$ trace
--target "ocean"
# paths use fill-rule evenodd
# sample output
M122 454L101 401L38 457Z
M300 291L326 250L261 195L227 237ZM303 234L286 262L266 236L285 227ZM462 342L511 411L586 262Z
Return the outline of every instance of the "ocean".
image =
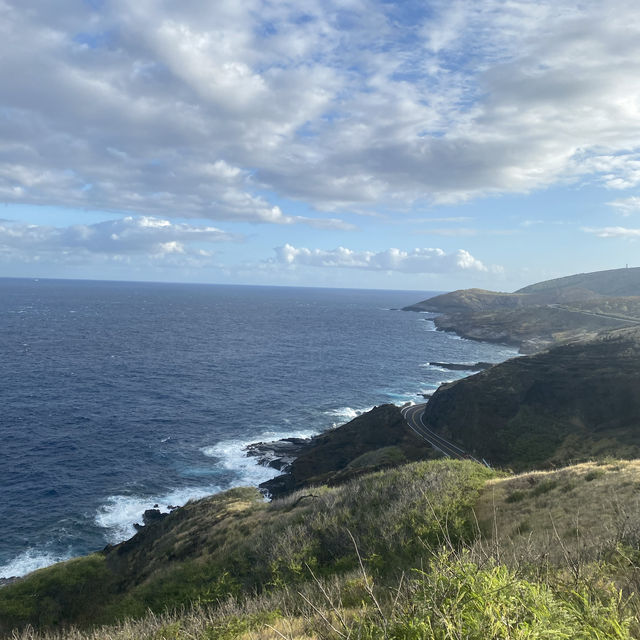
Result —
M517 354L511 348L471 341L435 330L430 314L397 311L432 294L425 292L16 279L0 279L0 578L21 575L60 560L94 551L132 536L144 510L158 505L161 510L238 485L255 485L278 474L243 455L247 443L291 436L310 436L350 420L375 405L421 401L419 394L470 373L432 367L428 362L498 362Z

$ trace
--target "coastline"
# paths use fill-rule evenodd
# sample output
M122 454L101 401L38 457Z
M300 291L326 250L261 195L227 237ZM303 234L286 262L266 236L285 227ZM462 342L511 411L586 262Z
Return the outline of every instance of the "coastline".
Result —
M240 452L245 460L242 475L227 488L250 485L256 487L279 477L277 472L286 471L294 461L319 438L340 428L372 410L343 407L323 412L330 418L328 426L305 439L292 434L272 440L256 439L233 444L238 450L233 457L235 461L228 469L235 472ZM396 408L409 402L416 403L429 398L441 384L473 375L474 371L464 368L471 358L463 357L464 362L447 363L438 361L431 363L426 352L423 366L433 373L448 375L438 375L439 383L419 383L408 391L394 393L401 401L391 400ZM15 565L17 576L5 576L3 580L11 580L52 564L83 555L72 550L63 556L52 557L47 551L33 548L9 560L6 566ZM154 499L141 500L139 515L133 517L121 526L121 533L115 532L107 544L116 544L130 539L144 523L144 513L156 509L163 515L168 514L172 507L183 502L159 496ZM465 339L452 333L437 330L433 327L424 329L428 333L435 332L450 339L461 340ZM225 453L219 446L229 442L225 441L206 449L217 450L211 457L218 458ZM275 471L274 475L267 481L260 479L260 468ZM221 487L216 487L206 493L198 492L194 499L227 490ZM470 344L504 347L508 349L507 345L493 345L485 341L469 340ZM397 464L398 460L391 450L386 465ZM281 451L282 441L291 446L288 452ZM507 358L515 355L510 348ZM449 368L439 366L448 364L454 365ZM256 479L247 481L247 476L252 476ZM128 500L135 501L135 496L129 496ZM273 450L274 442L278 448L277 452ZM294 434L301 429L291 429ZM368 469L376 466L372 465L363 467ZM148 514L147 519L154 516Z
M278 440L252 442L245 447L246 457L256 458L256 464L273 468L281 474L260 483L258 487L268 499L280 498L293 491L315 483L335 484L351 477L383 468L420 459L429 459L436 451L416 437L409 429L400 410L409 405L418 404L411 400L401 405L387 404L376 406L346 423L339 425L307 438L287 437ZM464 372L468 374L455 379L456 383L500 363L483 362L464 362L456 363L433 361L425 364L443 371ZM437 388L430 392L420 392L415 394L427 403ZM366 439L366 446L358 448L353 446L353 441ZM408 439L411 452L399 445ZM309 472L304 467L311 467L313 471ZM439 386L453 382L442 382ZM388 436L395 431L395 437Z

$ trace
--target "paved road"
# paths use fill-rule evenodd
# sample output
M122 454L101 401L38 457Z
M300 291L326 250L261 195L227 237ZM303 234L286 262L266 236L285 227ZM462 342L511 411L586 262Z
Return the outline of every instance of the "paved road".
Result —
M423 416L426 403L423 403L402 408L401 411L406 422L411 429L434 448L448 457L460 459L470 459L471 457L466 451L443 438L439 435L427 427L423 420Z
M558 309L573 313L598 317L608 319L616 320L622 322L626 322L630 324L640 324L640 320L634 318L612 314L607 314L593 311L577 309L559 304L548 304L549 307Z

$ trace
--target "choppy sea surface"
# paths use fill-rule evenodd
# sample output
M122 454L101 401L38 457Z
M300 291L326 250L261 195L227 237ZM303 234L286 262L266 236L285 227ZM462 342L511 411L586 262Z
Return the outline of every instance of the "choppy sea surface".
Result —
M19 575L63 559L92 551L132 536L144 510L157 505L162 509L238 485L257 484L277 474L244 455L243 447L250 442L293 436L308 436L343 423L377 404L421 401L418 393L434 390L440 383L470 374L431 366L430 361L452 362L501 361L516 354L510 348L464 340L435 330L429 315L394 310L429 296L429 292L414 292L14 279L0 279L0 577Z

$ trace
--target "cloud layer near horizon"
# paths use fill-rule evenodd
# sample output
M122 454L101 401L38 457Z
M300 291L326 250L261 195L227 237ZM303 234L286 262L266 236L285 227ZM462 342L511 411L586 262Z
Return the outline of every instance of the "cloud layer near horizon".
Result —
M211 249L202 247L211 243L231 241L239 239L214 227L172 223L168 220L145 216L137 217L128 216L122 219L102 222L89 225L74 225L66 227L24 224L0 219L0 259L32 262L46 261L63 262L80 262L84 260L92 260L99 256L119 261L145 256L157 261L179 258L181 263L193 263L194 259L206 262L212 255Z
M303 222L324 228L349 229L345 221L318 213L298 217L280 209L270 194L304 202L313 210L362 211L384 204L408 209L415 201L457 201L497 192L524 192L562 181L593 181L615 189L640 183L640 74L640 16L635 2L492 0L429 3L428 10L416 3L389 3L376 0L221 1L211 4L149 0L91 3L0 0L0 199L6 202L44 204L141 214L285 224Z
M276 249L276 262L292 267L301 266L359 269L377 271L424 274L454 273L467 271L485 272L490 270L482 263L465 250L458 250L448 254L440 248L417 248L410 251L404 251L394 248L379 252L357 251L342 247L332 250L324 250L300 248L287 244ZM500 267L490 267L495 272L500 272Z

